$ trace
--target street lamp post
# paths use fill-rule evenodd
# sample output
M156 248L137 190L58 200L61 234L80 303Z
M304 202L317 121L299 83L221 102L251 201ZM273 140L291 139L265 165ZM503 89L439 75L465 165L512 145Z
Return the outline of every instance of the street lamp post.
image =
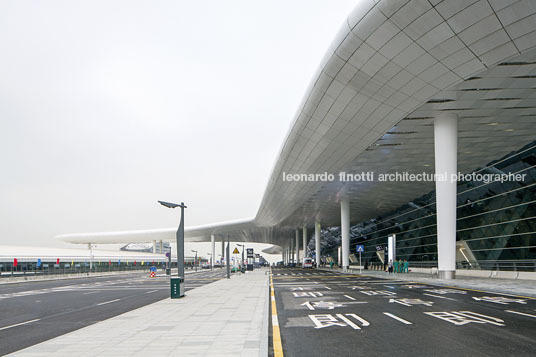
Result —
M194 268L196 273L197 271L197 251L195 250L190 250L195 253Z
M244 272L243 268L244 264L244 255L245 245L240 244L236 244L241 247L242 247L242 258L240 266L241 268L241 272Z
M176 234L177 252L177 262L178 270L179 286L179 290L177 296L180 297L184 296L184 209L188 207L182 202L179 204L172 203L161 201L157 201L162 205L168 208L172 208L173 209L177 207L181 207L181 217L179 227ZM173 280L172 283L173 286Z

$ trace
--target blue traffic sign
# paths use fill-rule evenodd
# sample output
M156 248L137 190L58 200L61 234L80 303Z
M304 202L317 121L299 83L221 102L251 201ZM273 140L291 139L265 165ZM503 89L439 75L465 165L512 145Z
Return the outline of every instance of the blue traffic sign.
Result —
M364 245L357 245L356 248L356 252L361 253L359 252L364 252Z

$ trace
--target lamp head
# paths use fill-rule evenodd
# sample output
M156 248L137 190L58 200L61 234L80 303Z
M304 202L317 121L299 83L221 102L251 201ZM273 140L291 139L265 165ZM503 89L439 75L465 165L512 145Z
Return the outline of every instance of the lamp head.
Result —
M177 208L175 207L187 208L182 201L181 204L177 204L163 201L158 201L160 204L168 208Z

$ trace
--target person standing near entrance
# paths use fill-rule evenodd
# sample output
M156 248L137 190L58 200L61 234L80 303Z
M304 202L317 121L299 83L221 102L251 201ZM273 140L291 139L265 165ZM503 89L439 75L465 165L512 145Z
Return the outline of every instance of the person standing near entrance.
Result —
M393 271L393 261L391 260L389 260L388 267L388 272L390 275Z
M398 273L399 265L398 261L396 261L396 258L395 260L392 264L394 267L394 272L397 273Z
M403 265L403 271L406 273L410 272L409 271L409 261L408 263L407 259L405 259Z

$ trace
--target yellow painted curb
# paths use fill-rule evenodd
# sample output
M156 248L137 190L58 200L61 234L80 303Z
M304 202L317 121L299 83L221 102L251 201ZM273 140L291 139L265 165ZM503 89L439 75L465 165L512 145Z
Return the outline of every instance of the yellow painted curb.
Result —
M272 272L270 275L270 288L271 292L270 293L272 312L272 329L273 343L274 357L284 357L282 346L280 331L277 314L277 311L275 298L275 294L272 277Z

